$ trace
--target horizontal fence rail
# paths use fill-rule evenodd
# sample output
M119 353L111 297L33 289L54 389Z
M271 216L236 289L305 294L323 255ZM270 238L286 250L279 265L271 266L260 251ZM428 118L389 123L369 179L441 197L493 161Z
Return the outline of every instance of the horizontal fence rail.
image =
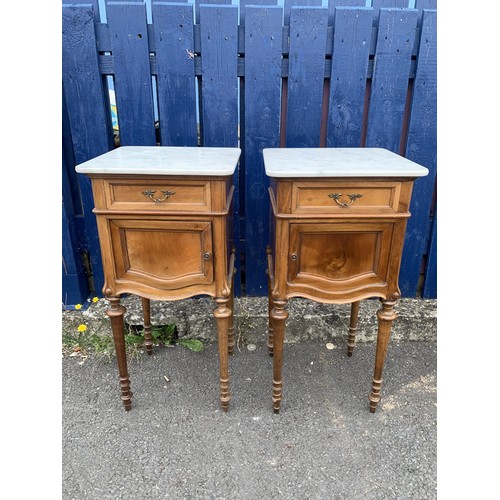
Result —
M73 288L84 295L89 287L99 294L104 282L90 184L85 176L73 174L74 166L120 145L208 146L240 147L243 153L235 176L235 236L239 265L235 282L237 294L266 295L267 289L265 250L269 236L268 180L264 171L262 149L272 147L384 147L427 167L430 175L415 182L400 277L402 296L436 298L435 188L437 159L436 108L436 0L417 0L410 9L407 0L374 0L370 8L364 0L331 0L323 7L320 0L285 0L283 8L268 0L245 0L239 6L223 1L170 2L106 1L105 12L100 12L97 0L78 4L64 0L63 5L63 89L66 137L63 141L65 190L63 194L66 259L71 261ZM91 284L82 284L81 269L85 263Z

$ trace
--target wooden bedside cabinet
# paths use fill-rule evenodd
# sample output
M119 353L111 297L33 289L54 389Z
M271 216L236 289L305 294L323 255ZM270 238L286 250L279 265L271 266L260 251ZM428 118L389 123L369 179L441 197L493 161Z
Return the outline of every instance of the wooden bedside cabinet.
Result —
M392 323L396 316L393 308L400 295L398 278L413 183L416 178L427 175L427 169L392 152L377 148L279 148L263 150L266 173L271 179L269 191L272 209L270 246L268 250L269 298L269 349L274 358L273 393L273 409L278 414L282 398L282 354L286 320L289 314L285 309L288 299L295 297L303 297L324 303L351 303L351 315L348 339L348 356L352 355L355 343L359 303L364 298L379 297L383 306L378 312L378 331L374 374L369 399L371 412L375 412L380 396L383 368Z
M240 155L239 148L160 147L123 146L77 166L76 171L91 177L105 280L103 292L110 303L107 313L111 320L118 364L121 396L126 411L131 409L131 394L125 349L123 317L125 309L120 303L120 296L125 293L136 294L142 298L146 351L152 353L152 343L150 316L150 300L178 300L199 295L213 296L218 307L213 311L217 322L220 363L220 398L223 410L228 411L229 398L228 352L232 352L234 344L232 311L233 303L234 247L232 243L232 222L231 211L233 192L232 177Z

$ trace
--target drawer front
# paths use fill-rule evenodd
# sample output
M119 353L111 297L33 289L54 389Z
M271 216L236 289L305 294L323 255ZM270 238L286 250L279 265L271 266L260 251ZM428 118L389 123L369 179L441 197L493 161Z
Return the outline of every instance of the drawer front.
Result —
M401 188L401 182L367 181L362 182L352 181L324 182L298 182L293 182L292 193L292 213L394 213L398 210Z
M124 282L137 283L160 290L171 290L193 285L211 284L214 279L212 237L211 222L150 220L142 219L110 219L108 223L111 242L112 261L114 262L114 277L117 283Z
M193 212L207 212L211 210L210 181L186 181L178 180L170 181L140 180L136 181L128 179L115 179L104 182L104 192L106 208L113 210L128 211L143 210L174 212L186 211Z

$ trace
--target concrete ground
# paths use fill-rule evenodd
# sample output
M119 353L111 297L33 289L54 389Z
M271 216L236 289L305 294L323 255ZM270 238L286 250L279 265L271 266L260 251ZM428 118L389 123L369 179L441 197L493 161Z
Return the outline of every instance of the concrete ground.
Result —
M182 346L154 348L154 355L128 361L134 404L130 412L125 412L120 401L116 363L92 356L84 361L77 356L62 358L62 499L131 499L311 499L433 499L437 497L436 446L436 340L435 303L427 302L416 324L426 333L420 337L414 332L396 335L389 345L380 405L375 415L369 412L368 403L375 349L373 338L364 331L351 359L346 354L346 330L338 334L332 333L332 321L323 321L323 329L315 326L316 336L308 330L308 323L319 320L311 311L295 318L304 333L284 346L284 398L280 415L272 414L272 362L264 342L266 332L254 333L255 351L248 350L248 339L243 340L230 360L230 385L232 397L229 412L225 414L220 410L218 398L218 356L216 343L207 338L203 351L195 353ZM237 317L259 326L259 315L234 311ZM67 323L76 312L67 312L64 319ZM326 349L326 342L334 343L335 349ZM366 328L371 330L373 325L367 321ZM204 328L211 330L209 319ZM344 313L335 312L340 320ZM87 321L93 315L87 310Z

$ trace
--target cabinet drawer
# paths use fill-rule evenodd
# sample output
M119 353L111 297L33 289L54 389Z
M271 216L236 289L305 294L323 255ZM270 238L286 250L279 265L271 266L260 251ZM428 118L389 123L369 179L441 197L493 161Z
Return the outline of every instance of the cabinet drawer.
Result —
M401 182L365 181L305 182L295 181L292 187L292 213L330 213L334 212L357 213L394 213L398 211L398 207L401 189Z
M181 211L200 212L207 212L211 210L210 181L152 180L113 179L104 181L104 192L106 209L125 211L135 210L177 212Z

